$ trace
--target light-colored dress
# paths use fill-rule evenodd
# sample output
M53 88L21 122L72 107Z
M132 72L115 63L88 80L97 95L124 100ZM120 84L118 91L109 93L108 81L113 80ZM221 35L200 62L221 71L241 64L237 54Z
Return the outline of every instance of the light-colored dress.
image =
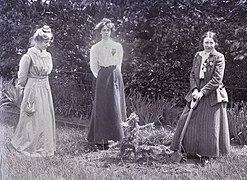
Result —
M42 52L36 48L32 46L28 51L20 60L18 76L18 85L24 87L24 94L20 110L20 118L18 124L11 142L12 146L19 152L28 156L35 157L39 157L50 156L54 155L55 147L55 119L52 95L49 83L48 76L51 73L53 65L52 62L51 54L44 50Z
M95 95L90 126L88 136L87 138L89 142L96 143L107 143L108 140L119 141L123 138L123 130L121 124L121 122L126 120L126 112L125 97L123 81L121 71L121 67L123 55L123 49L121 44L110 40L106 42L101 41L96 44L92 46L90 53L90 67L92 72L96 78L96 84Z

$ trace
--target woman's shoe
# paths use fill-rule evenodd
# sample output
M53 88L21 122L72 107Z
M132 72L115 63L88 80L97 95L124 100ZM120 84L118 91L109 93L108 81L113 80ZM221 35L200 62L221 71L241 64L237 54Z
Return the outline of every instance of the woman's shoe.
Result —
M204 167L208 164L209 164L209 159L210 161L209 157L201 157L200 162L201 166Z
M109 148L109 144L107 143L103 144L95 144L98 150L108 150Z
M103 144L103 146L104 150L108 150L109 148L109 144L107 143L108 144Z

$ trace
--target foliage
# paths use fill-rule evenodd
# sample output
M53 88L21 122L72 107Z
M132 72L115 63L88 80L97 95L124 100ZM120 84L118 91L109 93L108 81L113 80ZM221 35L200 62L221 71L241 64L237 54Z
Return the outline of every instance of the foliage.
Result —
M125 135L123 139L120 143L120 158L129 157L133 152L135 159L142 157L140 158L152 158L157 159L158 155L162 154L162 152L164 156L166 152L169 148L164 146L165 145L169 145L172 139L173 133L172 131L166 130L161 126L160 128L154 127L154 123L150 123L143 125L139 125L139 119L138 115L134 112L135 113L131 113L127 121L122 123L124 128L124 135Z
M133 92L127 96L126 101L127 111L129 115L132 112L134 112L140 117L139 124L142 125L154 122L157 124L161 125L168 125L174 127L176 124L178 119L181 112L181 108L177 106L176 102L177 101L173 100L170 101L161 96L156 99L152 99L145 96L143 97L140 93L136 92Z
M117 157L117 152L114 148L107 151L84 153L84 146L86 135L86 130L57 126L57 139L56 137L57 150L54 157L44 158L31 158L23 156L19 157L14 152L9 152L4 144L8 143L13 135L13 125L8 125L8 122L18 121L18 118L12 114L7 114L3 119L1 115L0 130L0 137L2 165L1 170L3 179L88 179L93 180L102 179L113 180L115 179L158 180L162 179L167 180L180 180L189 179L193 180L220 179L228 180L237 179L245 179L247 166L247 147L232 147L232 152L230 156L213 159L209 166L203 167L189 163L178 164L174 164L169 161L169 159L165 160L164 156L160 156L160 161L154 161L150 158L145 161L137 162L130 159L121 159Z
M19 108L20 108L23 94L23 89L20 87L15 85L13 79L10 81L4 81L4 83L2 79L1 80L1 86L0 88L2 96L1 94L0 98L1 96L1 102L0 107L7 105L11 105L16 107Z
M79 74L80 79L80 83L74 81L74 77L72 73L69 77L66 73L59 72L57 72L52 75L51 82L51 87L53 94L55 113L60 116L67 117L73 117L80 118L80 120L90 119L91 110L92 108L93 92L92 85L87 81L92 81L92 78L91 73L89 77L88 77L84 74Z
M0 104L2 104L2 100L3 90L3 79L0 75Z
M139 91L143 94L153 97L161 94L167 98L178 98L177 100L183 101L184 95L188 89L188 85L189 73L193 57L196 51L201 50L201 35L208 30L214 30L219 36L219 51L225 54L227 62L225 81L227 86L235 85L244 87L245 83L240 84L240 81L236 81L240 76L244 78L245 70L234 70L237 64L241 64L241 68L245 68L245 62L235 56L243 53L245 48L239 46L235 48L236 43L232 43L234 39L237 43L240 36L237 32L241 32L245 38L246 33L242 28L246 29L238 23L241 18L241 14L246 11L246 5L240 2L226 1L168 1L164 2L158 1L145 1L143 2L136 2L130 8L134 15L133 17L128 15L129 22L123 23L123 27L133 30L133 38L125 37L126 41L132 43L131 56L131 63L132 71L127 82L127 90L132 88ZM131 24L132 29L128 27L128 23ZM245 56L242 56L244 60ZM241 20L246 21L246 19Z
M79 73L90 73L89 64L89 51L92 44L98 41L98 36L93 30L96 23L104 17L111 18L116 25L115 40L123 44L124 50L123 72L127 95L135 91L151 99L155 99L161 95L169 100L175 99L179 107L185 104L183 97L189 88L189 72L195 52L202 49L200 36L206 31L213 30L219 35L219 45L218 50L224 54L226 58L225 83L228 88L239 87L245 87L246 83L246 54L247 41L246 20L247 2L242 0L233 1L219 0L169 0L165 1L159 0L145 0L141 1L133 0L75 0L71 1L59 0L1 0L0 15L0 44L0 75L10 79L17 76L18 64L20 58L26 51L28 47L28 41L36 29L44 24L51 26L54 34L55 40L49 50L52 54L54 65L52 80L55 86L56 82L63 83L61 78L56 79L57 71L71 77L66 84L69 92L79 90L73 94L79 94L82 88L70 89L74 83L84 84L84 77ZM246 93L238 90L233 92L230 100L247 100ZM83 106L84 101L78 101L74 108ZM65 111L72 107L67 101L66 108L59 108ZM69 112L78 114L79 108ZM87 91L91 98L92 91ZM59 93L55 90L54 94Z
M229 127L231 139L231 141L241 145L246 145L247 143L247 103L241 102L236 102L235 104L234 102L234 107L228 110Z

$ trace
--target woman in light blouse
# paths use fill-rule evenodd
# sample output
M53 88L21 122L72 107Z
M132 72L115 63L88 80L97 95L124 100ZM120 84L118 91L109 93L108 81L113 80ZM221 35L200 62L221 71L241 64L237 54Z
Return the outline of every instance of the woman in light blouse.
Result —
M118 141L122 140L123 136L123 130L121 124L121 122L126 120L126 110L124 88L121 71L121 67L123 56L123 49L121 44L112 40L111 37L111 33L114 28L114 25L109 19L103 18L100 23L96 25L95 29L100 33L101 37L101 41L92 46L90 53L90 67L93 74L96 79L96 84L95 95L92 113L88 136L87 138L89 143L96 145L98 149L108 149L108 140Z
M202 165L204 165L208 162L209 158L214 158L224 154L228 154L230 150L230 143L228 123L226 108L228 100L227 94L222 81L223 81L225 66L225 60L224 55L216 50L215 47L217 44L216 33L209 31L203 35L202 40L204 50L196 53L193 62L193 64L190 75L190 90L185 98L187 102L187 104L179 120L175 134L170 148L175 151L178 150L179 138L181 133L190 109L189 105L192 99L197 99L199 102L196 108L193 112L187 128L185 134L182 144L183 150L188 155L195 155L200 157Z

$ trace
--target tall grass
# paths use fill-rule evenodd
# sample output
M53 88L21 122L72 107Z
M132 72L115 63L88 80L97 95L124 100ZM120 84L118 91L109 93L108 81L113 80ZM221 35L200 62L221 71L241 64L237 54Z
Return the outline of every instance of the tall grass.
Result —
M0 80L0 81L1 97L1 102L0 107L7 105L16 106L14 107L20 108L21 103L23 94L23 89L19 86L15 85L15 83L13 79L9 81L3 81L2 77Z
M180 164L173 164L168 161L147 161L137 162L129 160L120 159L118 156L118 149L109 149L108 151L90 152L85 152L85 141L86 129L78 129L58 126L56 131L57 139L57 151L54 157L38 158L30 158L25 156L21 156L7 150L5 144L9 142L14 130L11 126L0 123L0 140L2 156L2 174L3 180L13 179L17 180L21 179L30 180L76 180L80 179L85 180L129 180L133 179L138 180L158 180L162 179L167 180L182 180L186 179L195 180L207 180L222 179L226 180L239 179L246 179L247 161L247 148L233 148L233 152L230 156L221 158L214 160L206 167L201 167L197 165L188 163ZM10 120L16 118L12 114L8 119ZM76 150L82 153L75 153Z
M153 122L159 122L164 125L169 125L174 127L177 122L179 116L181 112L181 108L177 107L175 101L176 100L169 101L162 97L161 96L154 100L147 97L143 97L140 93L133 93L129 95L128 95L126 99L126 103L127 109L128 114L135 112L139 117L140 125L147 124Z
M234 142L241 145L247 144L247 103L245 102L236 102L232 108L228 109L228 115L229 127L231 139Z
M0 105L2 104L2 100L3 96L2 98L3 90L3 79L0 75Z
M155 100L150 99L145 97L138 93L133 93L126 97L127 110L128 114L135 112L139 117L140 125L147 124L153 122L160 122L164 125L168 125L175 128L178 119L181 113L182 107L177 107L175 101L169 101L161 97L160 97ZM231 142L241 145L247 145L247 102L235 102L232 108L227 109L229 128L231 138Z

